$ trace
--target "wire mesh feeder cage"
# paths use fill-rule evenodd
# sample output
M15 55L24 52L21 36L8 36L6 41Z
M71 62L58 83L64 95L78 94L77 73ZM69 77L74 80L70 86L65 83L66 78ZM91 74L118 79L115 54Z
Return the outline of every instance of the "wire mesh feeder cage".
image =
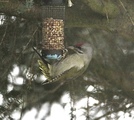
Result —
M65 10L65 6L43 6L42 11L43 9L42 19L43 17L42 23L43 27L42 28L42 57L46 59L53 60L53 59L56 60L60 60L64 55L63 56L65 48L64 43L64 26Z

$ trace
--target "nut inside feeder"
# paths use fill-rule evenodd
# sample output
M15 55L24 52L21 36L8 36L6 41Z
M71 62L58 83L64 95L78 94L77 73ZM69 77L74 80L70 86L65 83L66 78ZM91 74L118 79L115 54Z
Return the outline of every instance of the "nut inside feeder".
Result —
M60 60L63 56L64 53L62 52L65 50L64 41L64 19L65 7L63 6L44 6L43 9L44 13L43 11L43 21L42 26L43 24L42 31L42 56L46 59L50 59L48 60L53 59Z

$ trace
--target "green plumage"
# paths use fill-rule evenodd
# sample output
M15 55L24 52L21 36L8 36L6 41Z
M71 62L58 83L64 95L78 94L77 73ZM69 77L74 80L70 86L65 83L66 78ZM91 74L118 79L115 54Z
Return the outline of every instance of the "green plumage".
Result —
M45 64L44 63L42 60L38 60L39 67L43 74L47 79L47 80L51 82L50 72L48 66Z

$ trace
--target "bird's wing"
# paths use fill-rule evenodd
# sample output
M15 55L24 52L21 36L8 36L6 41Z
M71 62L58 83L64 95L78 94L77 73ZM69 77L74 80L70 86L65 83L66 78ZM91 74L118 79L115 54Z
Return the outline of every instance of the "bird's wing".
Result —
M55 76L54 78L51 78L51 80L46 81L42 83L44 86L45 84L49 84L49 83L56 82L56 81L65 81L66 80L76 79L76 77L79 77L81 75L81 72L78 70L78 68L75 67L73 67L70 69L66 71L59 75ZM69 76L71 76L70 78ZM83 73L84 71L82 73ZM71 74L71 75L70 75Z
M49 70L49 63L44 59L43 58L40 54L36 49L36 48L33 47L33 49L37 54L40 58L41 60L41 62L42 60L46 68L47 67ZM38 63L39 63L39 62L38 61Z
M50 72L50 65L48 64L47 66L42 60L38 60L39 67L43 74L47 79L49 81L51 81Z

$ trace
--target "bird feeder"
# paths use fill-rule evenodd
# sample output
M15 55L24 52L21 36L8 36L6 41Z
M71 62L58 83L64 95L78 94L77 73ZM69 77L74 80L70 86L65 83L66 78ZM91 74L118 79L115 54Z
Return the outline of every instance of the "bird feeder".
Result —
M60 60L62 57L64 53L63 51L65 50L64 41L64 26L65 10L65 6L43 6L42 9L43 13L42 11L42 57L48 60Z

